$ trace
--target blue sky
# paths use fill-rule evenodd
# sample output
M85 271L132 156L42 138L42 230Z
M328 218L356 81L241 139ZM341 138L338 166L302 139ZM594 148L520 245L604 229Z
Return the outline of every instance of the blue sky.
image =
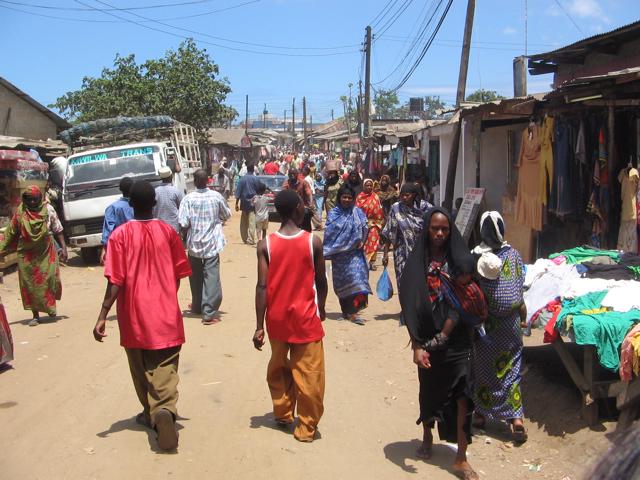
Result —
M250 95L250 117L259 116L265 103L270 113L281 117L285 109L290 117L292 97L297 99L297 116L301 113L301 97L307 96L308 111L315 123L330 119L332 108L339 117L341 109L340 96L348 93L348 83L353 81L355 94L361 65L360 47L367 23L376 24L372 68L372 82L381 82L404 56L425 10L439 4L438 0L105 0L0 0L2 58L0 74L46 106L66 92L80 87L83 76L99 76L102 67L112 65L115 54L135 53L138 61L161 56L167 49L177 47L182 37L193 36L219 65L222 75L228 77L233 90L227 102L244 115L244 94ZM512 93L512 58L525 52L525 0L477 0L467 87L468 93L478 88L491 89L509 97ZM560 47L586 37L630 23L640 18L640 0L527 0L528 53L540 53ZM438 95L448 103L454 102L466 5L466 0L454 0L433 44L420 65L399 92L401 99L421 95ZM549 90L551 76L529 77L529 93ZM389 14L372 23L388 4L393 12L404 3L408 7L395 22L388 25ZM375 88L394 88L401 78L397 72ZM146 7L187 2L181 6L150 8Z

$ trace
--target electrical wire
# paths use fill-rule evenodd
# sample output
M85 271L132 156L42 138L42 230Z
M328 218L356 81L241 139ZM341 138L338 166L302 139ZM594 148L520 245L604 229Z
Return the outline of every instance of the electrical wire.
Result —
M405 84L421 63L434 40L444 21L448 13L453 2L453 0L448 0L447 4L434 30L426 43L421 51L419 56L414 63L409 69L402 79L391 91L396 92Z
M404 2L398 9L394 15L385 22L380 28L380 35L383 35L404 13L407 9L413 2L413 0L404 0Z
M120 20L104 20L92 19L74 18L50 15L36 12L32 12L1 4L5 0L0 0L0 7L10 10L35 16L67 21L87 23L127 23L126 21ZM263 0L251 0L236 5L194 14L148 20L151 21L165 21L178 20L208 16L217 13L239 8L248 5L261 2Z
M388 13L395 5L398 1L399 0L389 0L385 6L376 16L369 24L373 27L376 27L384 18Z
M580 33L581 35L585 36L585 35L581 28L580 28L572 17L566 10L562 5L559 0L555 0L555 2L561 10L568 18L574 26Z
M215 0L192 0L183 2L134 7L119 7L111 6L110 11L121 11L144 10L191 5L209 3ZM3 3L6 3L19 6L53 10L72 11L88 11L92 8L65 7L19 2L8 0L3 0Z

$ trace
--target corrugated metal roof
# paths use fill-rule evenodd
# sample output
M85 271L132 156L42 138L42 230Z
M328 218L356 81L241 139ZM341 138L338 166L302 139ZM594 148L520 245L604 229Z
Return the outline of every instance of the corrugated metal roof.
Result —
M0 77L0 84L41 112L55 123L58 128L63 129L70 128L72 125L66 120L56 114L21 90L3 77Z
M640 33L640 20L620 27L613 30L588 37L561 48L547 52L529 56L530 62L542 61L551 62L564 55L575 53L582 50L586 50L596 45L615 39L617 40L637 38Z

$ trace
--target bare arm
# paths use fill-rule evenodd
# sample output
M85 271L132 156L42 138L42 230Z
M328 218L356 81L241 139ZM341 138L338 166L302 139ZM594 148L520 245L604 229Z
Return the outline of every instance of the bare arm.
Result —
M108 282L98 319L94 328L93 333L95 340L101 342L103 338L107 336L105 332L106 319L111 307L115 301L120 290L119 286L112 283Z
M322 240L318 237L314 235L313 238L313 250L315 273L315 281L318 298L318 307L321 320L324 321L326 317L325 307L328 290L328 286L325 267L325 263L323 255L323 247Z
M66 244L64 238L64 236L62 232L59 233L55 235L60 245L62 250L60 254L60 259L62 262L66 262L68 258L68 254Z
M254 333L253 340L254 346L257 350L261 350L264 343L265 334L264 331L264 319L266 311L267 301L266 288L267 290L267 280L269 264L268 263L268 254L265 240L260 240L257 247L258 274L255 297L256 323L256 329Z

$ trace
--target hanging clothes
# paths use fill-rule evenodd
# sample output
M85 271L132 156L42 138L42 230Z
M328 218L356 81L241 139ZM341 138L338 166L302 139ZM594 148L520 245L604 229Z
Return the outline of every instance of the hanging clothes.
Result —
M549 202L549 210L562 218L574 212L576 203L575 203L578 192L574 191L576 188L574 176L576 172L571 170L579 169L581 166L575 166L573 161L572 142L572 133L570 124L562 120L557 120L555 123L553 137L555 141L553 180ZM540 167L544 170L544 166Z
M634 168L626 168L619 173L618 180L621 184L621 198L622 204L619 233L618 237L617 248L626 252L636 252L638 244L637 227L637 207L636 203L640 176L639 172Z
M554 133L554 117L545 117L540 128L540 168L539 172L540 184L540 196L543 205L547 205L549 194L553 187L554 159L553 151Z
M518 163L519 170L518 175L518 186L516 202L516 214L515 218L516 222L538 231L542 230L543 207L540 195L539 181L534 180L539 178L540 172L540 156L541 152L540 135L540 129L537 125L533 124L523 131L521 150Z

